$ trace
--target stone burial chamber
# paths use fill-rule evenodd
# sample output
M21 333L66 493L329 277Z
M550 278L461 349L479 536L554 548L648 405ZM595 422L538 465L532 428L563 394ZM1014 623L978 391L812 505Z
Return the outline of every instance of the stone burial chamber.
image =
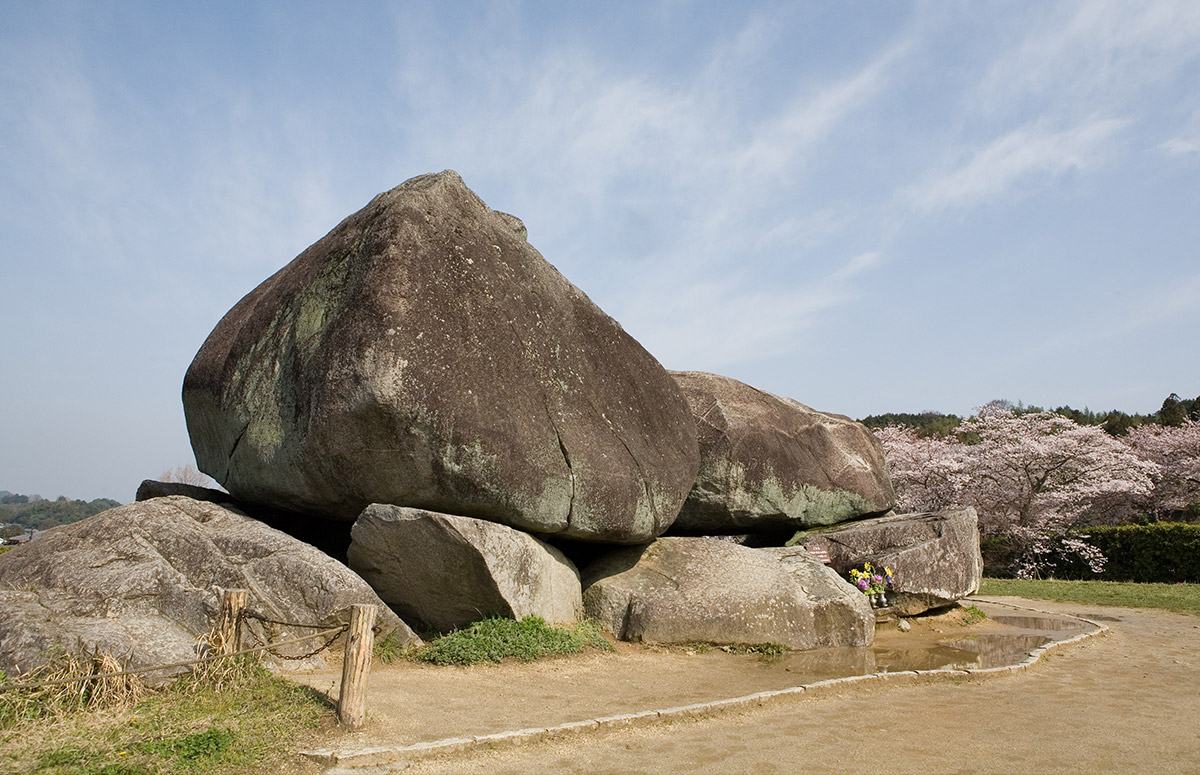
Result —
M461 628L481 618L538 616L553 624L593 617L618 639L661 642L778 643L796 649L867 645L873 637L873 613L866 599L840 575L863 557L897 565L905 610L944 604L977 587L978 532L963 514L882 517L896 502L879 444L864 426L726 377L702 372L670 372L534 249L519 218L490 209L453 171L418 176L377 196L243 297L216 325L187 369L182 392L186 424L198 465L225 490L149 481L138 487L138 502L57 531L0 559L1 596L0 665L28 665L43 648L71 643L152 661L184 657L214 614L215 586L246 587L282 619L334 621L351 601L389 604L382 623L404 643L420 642L409 625L431 635ZM824 566L807 549L828 551L834 568ZM801 547L780 546L800 530Z

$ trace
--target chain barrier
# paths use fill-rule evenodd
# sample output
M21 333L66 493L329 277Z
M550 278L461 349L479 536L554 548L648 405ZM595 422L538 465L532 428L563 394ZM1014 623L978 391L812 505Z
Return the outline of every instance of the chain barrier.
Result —
M64 686L124 676L197 666L252 653L265 652L282 660L301 661L314 657L332 647L349 628L349 623L330 628L324 624L311 624L273 619L244 609L239 615L239 622L247 620L280 627L319 630L313 633L273 643L248 628L244 630L257 641L259 645L229 654L220 654L192 660L113 672L103 671L73 678L46 682L28 683L8 681L0 683L0 692L21 689L38 689L53 686ZM330 636L317 647L301 655L289 655L279 651L278 646L291 645L324 636ZM378 634L381 627L377 626L372 629Z
M348 629L348 624L342 626L278 642L271 645L265 645L239 650L230 654L222 654L198 659L112 672L104 671L67 679L35 683L9 682L0 683L0 692L22 689L38 689L53 686L66 686L130 675L134 675L206 664L258 652L269 651L279 646L290 645L332 634L331 640L315 653L327 648L342 634Z
M257 613L252 612L248 610L242 610L240 617L242 619L247 619L267 624L283 627L318 630L319 629L327 629L328 626L324 624L309 624L272 619Z
M314 649L301 655L288 655L277 650L274 645L268 643L251 630L247 630L247 633L261 644L261 648L271 655L283 660L300 661L314 657L331 647L348 629L349 625L344 625L334 630L326 642ZM323 632L331 632L327 630Z
M312 650L300 655L291 655L280 652L265 638L260 636L247 627L245 632L256 640L266 652L279 659L291 661L302 661L314 657L332 647L339 637L348 630L349 624L343 624L322 644ZM329 631L325 624L310 624L273 619L248 610L242 610L238 620L250 620L273 626L315 630L325 628L325 632Z

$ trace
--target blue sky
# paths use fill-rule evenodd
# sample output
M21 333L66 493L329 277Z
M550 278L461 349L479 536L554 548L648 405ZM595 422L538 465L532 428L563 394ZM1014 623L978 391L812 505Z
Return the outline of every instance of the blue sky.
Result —
M37 3L0 1L0 487L21 492L129 499L141 479L191 461L179 397L182 374L211 327L237 299L377 193L419 173L452 167L492 206L521 216L540 251L669 367L719 371L821 408L853 415L932 408L963 413L993 398L1150 412L1168 392L1200 394L1200 2L658 3Z

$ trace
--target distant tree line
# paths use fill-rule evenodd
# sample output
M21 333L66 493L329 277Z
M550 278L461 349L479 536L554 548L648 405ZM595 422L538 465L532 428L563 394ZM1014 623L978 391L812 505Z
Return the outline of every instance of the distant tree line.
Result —
M42 530L77 521L121 504L115 500L102 498L86 501L59 496L54 499L45 499L38 495L26 495L0 490L0 537L11 537L33 530Z
M1067 418L1079 425L1100 427L1112 436L1125 436L1131 428L1151 424L1167 427L1178 427L1189 421L1200 421L1200 397L1185 400L1173 392L1163 402L1159 411L1151 414L1132 414L1116 410L1097 412L1088 408L1078 409L1065 405L1052 409L1001 400L990 403L996 406L1003 406L1017 415L1051 413ZM921 437L941 437L953 434L965 418L931 410L917 413L885 413L862 418L861 423L872 428L898 426L914 429Z
M49 500L38 495L27 495L0 490L0 538L9 538L26 533L30 530L45 530L53 527L78 521L122 504L116 500L99 498L88 501L60 496ZM208 487L218 486L213 480L190 465L185 465L163 471L159 476L159 481L182 483Z

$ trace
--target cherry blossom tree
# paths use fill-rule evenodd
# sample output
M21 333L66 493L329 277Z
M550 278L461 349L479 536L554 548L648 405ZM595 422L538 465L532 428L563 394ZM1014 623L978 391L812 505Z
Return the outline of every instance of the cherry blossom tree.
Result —
M216 482L208 476L190 465L185 465L163 471L159 477L159 481L171 483L177 483L211 488L216 486Z
M1014 551L1013 572L1029 578L1052 571L1059 556L1076 554L1098 572L1103 566L1104 556L1081 537L1070 532L1099 504L1113 497L1148 497L1159 466L1136 456L1128 446L1094 426L1081 426L1062 416L1048 412L1020 413L1005 405L990 404L962 423L953 438L928 440L894 427L881 430L880 437L902 508L942 508L957 504L974 506L979 514L982 537L1000 539Z
M969 483L962 445L954 437L921 436L915 429L893 425L874 430L884 450L890 476L896 489L897 509L906 512L933 511L963 502L962 495Z
M1187 420L1176 426L1162 426L1151 423L1130 429L1124 441L1139 458L1156 464L1159 470L1152 493L1141 501L1152 516L1161 517L1200 504L1200 422Z

